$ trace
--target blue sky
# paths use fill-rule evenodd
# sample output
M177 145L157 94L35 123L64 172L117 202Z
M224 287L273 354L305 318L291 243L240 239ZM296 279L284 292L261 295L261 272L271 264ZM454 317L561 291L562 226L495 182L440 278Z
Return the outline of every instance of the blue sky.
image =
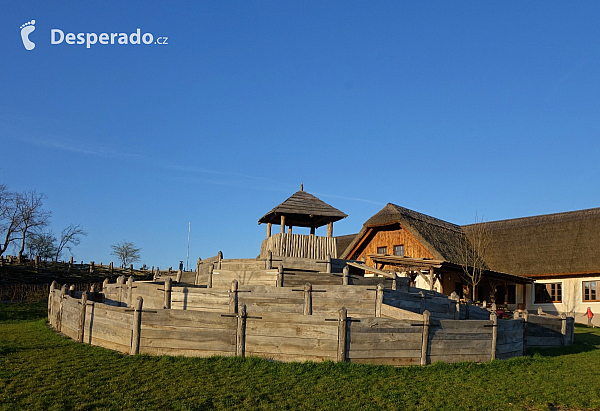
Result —
M188 221L191 225L190 262L224 252L225 258L256 257L266 231L256 220L303 186L307 190L350 216L334 225L335 235L357 233L366 219L390 202L458 224L473 223L476 212L487 221L596 207L600 206L598 157L600 153L600 2L472 2L238 1L204 2L7 1L0 16L0 181L16 191L35 189L46 194L55 234L70 223L80 223L89 234L74 251L76 260L109 262L110 245L125 239L142 248L142 264L171 267L186 257ZM137 31L168 38L166 45L104 45L50 44L52 28L68 33L132 33ZM25 50L19 28L34 18L36 27L29 37L36 48Z

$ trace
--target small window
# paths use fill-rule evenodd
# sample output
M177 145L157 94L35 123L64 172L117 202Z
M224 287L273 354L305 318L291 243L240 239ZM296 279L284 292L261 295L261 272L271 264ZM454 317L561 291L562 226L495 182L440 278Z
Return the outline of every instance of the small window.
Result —
M551 303L562 302L562 283L548 283L546 284L534 284L535 288L535 303Z
M507 287L507 303L510 304L516 304L516 285L514 284L508 284Z
M377 247L377 254L385 254L383 255L387 254L387 247Z
M395 245L394 248L394 255L397 256L404 256L404 245Z
M583 282L582 286L583 290L583 301L598 301L598 297L599 297L597 292L598 288L599 285L600 287L600 281L586 281L588 282Z

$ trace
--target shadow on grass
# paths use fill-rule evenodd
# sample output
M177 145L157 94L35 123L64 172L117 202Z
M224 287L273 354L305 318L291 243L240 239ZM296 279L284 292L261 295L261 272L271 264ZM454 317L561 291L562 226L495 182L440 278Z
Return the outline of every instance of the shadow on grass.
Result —
M43 301L30 303L16 303L4 302L0 303L0 322L8 322L31 321L39 320L39 319L47 317L47 302Z
M571 354L575 354L593 351L600 349L600 328L589 328L585 325L575 324L575 330L574 343L568 346L563 347L541 348L528 348L526 353L530 356L536 354L545 357L554 357Z

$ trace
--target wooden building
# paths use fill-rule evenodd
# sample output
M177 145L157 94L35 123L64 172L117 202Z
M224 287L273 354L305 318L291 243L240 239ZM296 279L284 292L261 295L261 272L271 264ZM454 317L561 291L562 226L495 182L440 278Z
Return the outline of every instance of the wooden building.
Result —
M338 249L336 239L333 235L333 223L348 216L344 213L303 190L302 184L300 190L259 219L258 224L267 224L267 231L266 238L262 243L260 256L264 257L270 252L274 256L319 259L338 258ZM293 234L292 227L303 227L310 228L310 235ZM327 226L327 237L316 236L316 229L323 226ZM280 233L272 234L272 224L280 224ZM284 231L287 225L288 231Z
M462 277L461 254L460 244L464 239L463 227L389 203L381 210L364 223L362 230L355 236L342 254L341 258L358 260L363 258L368 265L410 275L416 287L432 289L450 295L453 291L462 296L466 285ZM510 309L525 308L525 285L532 283L532 279L514 275L488 267L476 290L476 300L494 300L498 303L508 304Z

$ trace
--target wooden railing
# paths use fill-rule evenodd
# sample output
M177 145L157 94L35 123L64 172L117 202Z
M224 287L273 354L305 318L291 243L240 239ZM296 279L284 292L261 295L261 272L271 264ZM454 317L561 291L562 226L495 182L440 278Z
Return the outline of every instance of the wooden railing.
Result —
M272 252L273 257L288 257L324 260L329 256L332 258L337 258L337 245L336 238L332 237L324 237L313 235L306 235L282 233L277 233L263 240L261 247L260 258L266 258L269 251Z

